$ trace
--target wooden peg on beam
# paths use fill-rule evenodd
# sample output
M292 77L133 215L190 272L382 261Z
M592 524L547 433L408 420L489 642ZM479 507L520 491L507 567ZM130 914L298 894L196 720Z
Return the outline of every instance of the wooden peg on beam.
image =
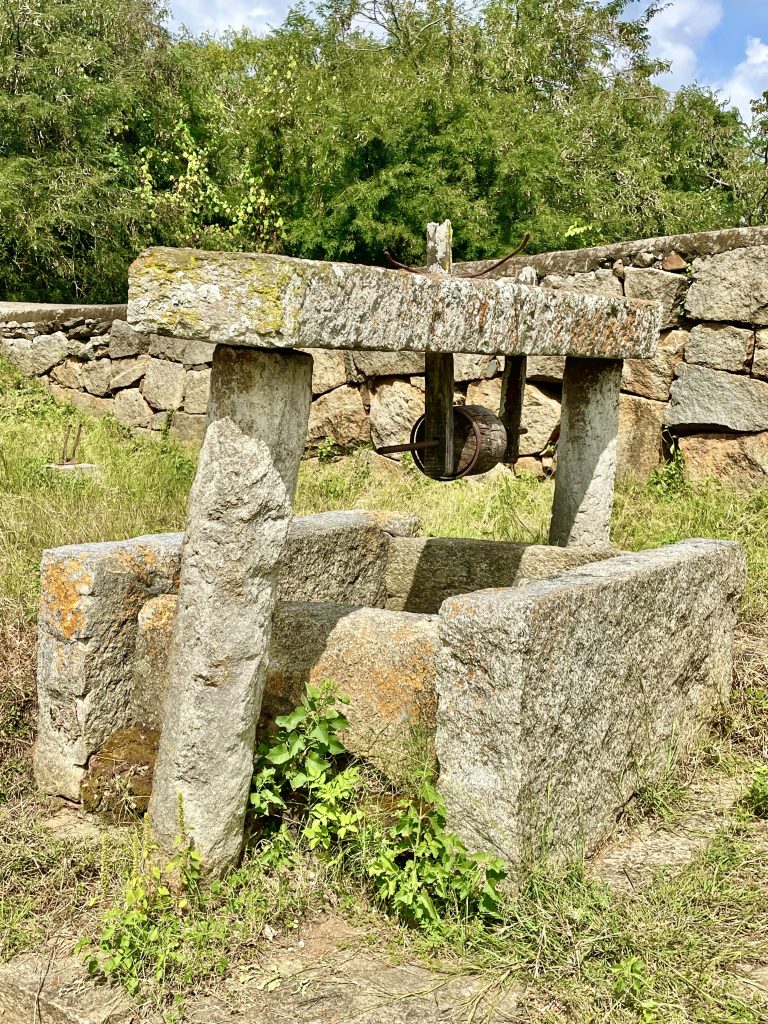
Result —
M425 437L439 441L437 447L425 450L424 455L425 468L428 475L436 478L453 476L454 466L454 423L453 414L454 362L452 353L442 353L426 352L425 357ZM452 228L450 220L445 220L442 224L430 223L427 228L427 269L429 273L451 276L452 266Z

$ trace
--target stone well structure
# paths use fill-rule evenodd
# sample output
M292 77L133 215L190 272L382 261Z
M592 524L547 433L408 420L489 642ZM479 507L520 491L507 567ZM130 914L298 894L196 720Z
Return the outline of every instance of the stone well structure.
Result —
M731 673L731 640L745 571L739 545L697 540L634 556L581 548L420 537L412 517L346 511L293 519L280 569L262 708L265 720L295 708L308 684L332 678L351 699L346 745L395 779L414 757L437 756L451 825L474 848L495 850L516 867L543 853L561 860L591 849L612 832L617 815L636 789L665 771L671 755L688 747L728 697ZM147 806L169 684L169 651L177 602L183 534L56 549L45 553L40 627L39 728L35 751L36 778L46 793L104 812Z
M507 280L450 277L449 225L432 226L432 253L448 249L421 275L260 255L150 249L132 267L128 317L140 333L214 345L207 425L184 536L50 553L44 562L41 662L41 728L36 758L40 781L66 778L69 797L77 796L98 746L155 709L160 738L149 809L156 838L171 847L180 795L191 835L210 871L224 872L239 856L257 723L265 690L274 706L292 702L306 677L320 670L355 688L346 667L359 661L366 677L355 693L361 717L352 724L350 742L393 772L382 752L398 753L416 728L434 734L449 817L470 845L491 847L515 864L524 861L534 836L550 828L557 854L602 838L642 771L656 772L674 737L688 743L730 683L730 640L743 578L743 558L737 544L694 542L636 556L606 557L613 492L622 362L653 357L663 310L657 303L542 289ZM403 519L361 519L369 558L335 541L337 555L317 558L317 525L291 526L292 504L312 396L312 350L422 353L426 362L426 428L437 440L436 459L449 459L454 355L500 355L505 361L500 413L510 450L516 450L528 356L563 358L563 408L549 549L436 541L414 538ZM681 610L674 630L665 599L674 589ZM330 531L350 528L351 521L333 520ZM450 569L441 586L437 566Z

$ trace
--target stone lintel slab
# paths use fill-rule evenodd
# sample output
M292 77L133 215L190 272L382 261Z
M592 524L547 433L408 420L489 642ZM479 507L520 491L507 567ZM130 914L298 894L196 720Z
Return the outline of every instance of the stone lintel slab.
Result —
M650 551L622 555L565 572L522 588L489 590L447 600L439 611L441 644L436 681L438 693L436 748L449 825L472 849L492 849L516 867L544 855L560 862L589 851L612 832L619 811L640 785L654 782L664 773L671 757L685 750L729 695L732 673L732 643L739 601L747 577L742 546L732 542L693 540Z
M163 247L150 249L136 259L130 269L128 318L139 332L198 339L218 344L266 348L335 349L523 355L565 355L612 359L651 357L655 353L662 312L657 304L525 286L506 280L474 280L426 275L341 263L319 262L262 254L208 252Z

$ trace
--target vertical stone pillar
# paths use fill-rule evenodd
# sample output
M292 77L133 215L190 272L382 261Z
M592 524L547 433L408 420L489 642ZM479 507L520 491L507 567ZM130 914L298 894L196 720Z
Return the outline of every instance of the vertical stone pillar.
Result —
M155 838L162 848L170 848L178 829L178 801L181 796L186 827L208 870L221 874L237 860L241 846L245 811L253 763L254 736L264 685L279 562L288 531L311 400L312 358L306 354L218 346L214 354L207 430L189 502L187 527L182 554L179 597L171 645L169 686L150 809Z
M549 538L550 543L563 546L605 547L609 544L615 473L622 361L567 357L563 381L563 395L560 436L558 444L556 482Z
M525 391L527 360L525 356L505 356L499 416L507 432L507 447L504 461L512 466L519 459L521 425Z

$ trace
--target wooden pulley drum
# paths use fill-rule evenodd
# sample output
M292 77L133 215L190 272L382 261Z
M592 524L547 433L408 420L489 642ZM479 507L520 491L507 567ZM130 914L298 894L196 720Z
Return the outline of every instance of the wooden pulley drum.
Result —
M433 473L427 465L420 442L425 442L425 416L421 416L412 427L411 437L414 463L422 473L438 480L454 480L488 472L504 459L507 446L507 434L501 420L488 409L479 405L453 406L454 429L453 433L454 465L452 474Z
M415 465L424 474L434 479L448 481L485 473L492 469L504 459L507 447L507 434L501 420L485 407L477 405L453 406L453 470L449 473L437 471L425 460L425 453L438 447L438 441L425 438L426 418L423 414L412 427L410 443L376 449L378 454L385 455L408 451L412 453Z
M425 412L413 426L409 443L380 448L376 451L382 455L411 452L417 468L429 478L441 481L450 481L486 473L502 462L512 463L517 459L520 422L525 375L524 359L506 360L502 387L502 406L499 417L481 405L453 405L454 379L452 353L429 353L425 354Z

